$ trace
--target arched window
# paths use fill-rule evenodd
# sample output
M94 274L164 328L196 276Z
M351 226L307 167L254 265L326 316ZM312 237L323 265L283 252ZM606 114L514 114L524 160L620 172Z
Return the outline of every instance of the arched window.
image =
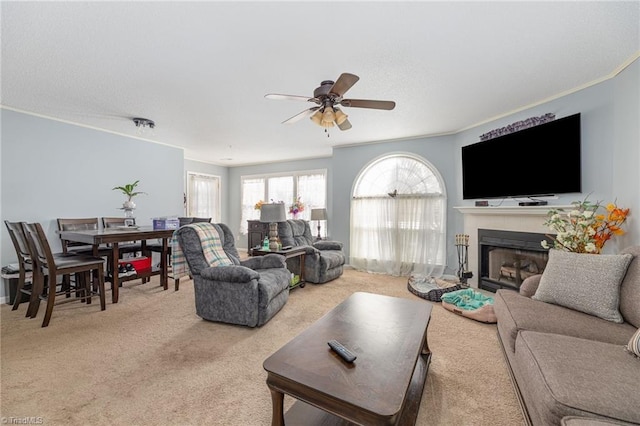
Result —
M396 276L418 274L440 276L444 271L446 255L445 237L446 233L446 197L443 180L432 165L425 160L415 155L405 153L388 155L371 162L360 174L355 183L352 197L351 216L350 264L357 269Z

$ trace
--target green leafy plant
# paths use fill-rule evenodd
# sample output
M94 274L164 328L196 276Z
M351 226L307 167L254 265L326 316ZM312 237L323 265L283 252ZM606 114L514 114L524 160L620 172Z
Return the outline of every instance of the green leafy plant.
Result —
M134 182L123 186L117 186L111 189L114 190L119 190L125 195L128 197L128 201L131 201L133 197L134 197L141 194L146 194L145 192L139 191L135 191L135 189L139 183L139 180L138 180Z

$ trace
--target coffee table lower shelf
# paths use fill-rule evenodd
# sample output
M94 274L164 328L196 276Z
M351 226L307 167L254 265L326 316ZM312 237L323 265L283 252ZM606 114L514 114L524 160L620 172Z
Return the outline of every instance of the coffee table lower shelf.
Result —
M396 422L391 424L404 426L415 425L417 418L431 358L431 352L420 356L417 361L402 410ZM292 406L284 415L285 425L298 426L350 426L356 424L316 407L302 401L298 400Z

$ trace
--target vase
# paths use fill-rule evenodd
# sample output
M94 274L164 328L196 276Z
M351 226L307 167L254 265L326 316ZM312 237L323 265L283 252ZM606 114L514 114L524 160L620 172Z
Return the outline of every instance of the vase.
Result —
M128 200L123 203L123 209L126 210L132 210L136 208L136 205L132 200Z

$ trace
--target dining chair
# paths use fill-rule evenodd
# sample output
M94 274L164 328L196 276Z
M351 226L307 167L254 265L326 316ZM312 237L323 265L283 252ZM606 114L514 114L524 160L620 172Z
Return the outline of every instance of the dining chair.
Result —
M102 221L103 229L121 227L125 227L125 219L132 220L135 226L135 218L113 217L102 217ZM136 242L120 243L118 246L121 259L123 254L128 253L133 253L135 257L138 252L142 253L142 244L138 241L134 241Z
M57 218L58 231L70 231L93 230L99 230L99 222L98 218ZM66 240L60 234L62 249L62 253L68 253L93 255L93 246L84 243ZM100 246L98 249L98 256L108 256L111 254L111 250L105 246Z
M95 230L99 230L99 219L95 217L93 218L57 218L58 231L72 231ZM79 254L93 256L93 246L85 243L67 240L60 235L62 249L62 253L67 254ZM107 269L111 264L110 260L112 252L110 247L106 245L99 245L97 255L106 259ZM63 276L63 284L68 289L71 285L71 276Z
M29 250L28 243L20 222L13 222L5 220L5 224L15 249L18 260L19 272L18 283L17 285L15 299L13 303L12 310L17 310L21 302L24 294L31 296L33 284L32 273L32 262ZM25 316L29 317L31 312L27 309Z
M66 253L59 256L54 256L45 233L40 223L20 223L28 243L30 254L33 264L33 285L29 309L31 319L36 316L41 299L46 300L46 310L41 327L48 327L51 318L53 309L56 304L56 295L69 295L69 290L63 287L58 291L57 276L75 275L76 279L74 291L76 297L63 299L58 302L79 300L87 304L91 304L92 295L98 294L100 301L101 311L106 309L104 278L104 259L100 257Z

